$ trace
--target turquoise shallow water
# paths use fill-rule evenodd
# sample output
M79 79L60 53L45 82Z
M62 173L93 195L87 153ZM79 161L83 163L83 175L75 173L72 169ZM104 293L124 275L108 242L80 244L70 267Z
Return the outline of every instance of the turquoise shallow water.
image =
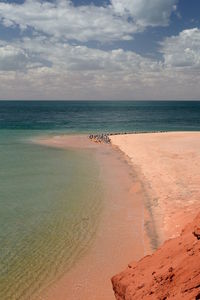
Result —
M65 271L87 250L95 232L101 207L102 189L99 179L99 169L94 157L94 153L90 151L63 150L44 147L28 143L28 139L34 132L2 131L0 135L0 159L1 163L0 176L1 193L0 198L0 243L1 247L0 264L0 299L34 299L42 288Z
M85 253L93 240L101 213L103 194L103 186L100 179L100 171L94 150L72 149L65 150L49 148L29 143L31 138L39 135L67 133L80 133L168 130L200 130L200 102L129 102L125 101L113 102L0 102L0 296L0 300L33 299L38 299L38 295L41 290L64 272Z

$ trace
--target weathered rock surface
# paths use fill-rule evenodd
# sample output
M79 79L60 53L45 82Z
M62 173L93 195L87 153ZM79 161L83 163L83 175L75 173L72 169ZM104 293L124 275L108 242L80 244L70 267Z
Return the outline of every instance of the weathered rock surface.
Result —
M186 226L179 237L167 241L155 252L151 255L145 257L138 262L130 264L126 270L112 278L113 289L117 300L133 300L150 299L168 300L172 299L181 300L200 299L200 217L200 213L194 220L194 221Z

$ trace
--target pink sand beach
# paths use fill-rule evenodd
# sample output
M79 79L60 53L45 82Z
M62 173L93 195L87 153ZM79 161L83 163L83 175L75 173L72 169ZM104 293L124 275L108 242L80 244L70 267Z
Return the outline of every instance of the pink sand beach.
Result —
M65 136L40 139L39 143L47 146L64 148L73 147L94 148L101 167L101 177L105 185L103 210L98 230L91 247L85 255L75 264L73 268L46 290L40 298L47 300L110 300L115 299L110 281L111 277L125 268L129 262L137 260L157 247L165 240L178 235L183 226L196 214L199 209L200 192L199 188L200 176L200 132L170 132L166 133L152 133L117 135L110 136L112 145L96 144L91 142L85 137L71 137Z
M47 137L37 140L37 143L50 147L82 149L93 149L96 153L96 157L99 163L100 169L100 178L103 182L104 190L104 201L99 226L91 246L86 254L78 261L74 265L74 267L65 274L45 291L41 296L41 299L55 300L92 300L110 300L115 299L111 283L111 277L125 267L128 261L138 260L149 251L149 245L145 243L144 228L144 201L145 195L143 195L142 184L131 166L127 163L125 158L120 152L113 149L110 145L100 144L96 144L90 141L87 136L59 136L55 137Z
M200 191L199 187L200 179L200 132L169 132L165 133L158 133L136 134L121 135L111 136L112 144L118 147L128 158L134 169L139 175L144 185L148 195L149 204L156 227L160 243L169 238L177 236L182 228L194 217L200 208Z

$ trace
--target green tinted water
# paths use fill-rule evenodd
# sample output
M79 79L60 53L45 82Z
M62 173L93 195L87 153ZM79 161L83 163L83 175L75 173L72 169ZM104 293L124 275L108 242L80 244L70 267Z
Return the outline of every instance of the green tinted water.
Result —
M0 299L4 300L21 299L38 299L39 292L53 280L69 268L88 248L96 229L101 208L102 188L99 178L99 170L93 150L66 150L54 149L28 143L27 138L31 137L31 132L13 131L0 131L0 245L1 249L0 256Z

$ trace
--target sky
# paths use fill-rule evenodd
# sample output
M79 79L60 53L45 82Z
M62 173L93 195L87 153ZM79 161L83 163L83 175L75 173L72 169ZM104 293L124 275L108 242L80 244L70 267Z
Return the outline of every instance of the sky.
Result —
M45 100L200 100L200 0L53 0L0 0L0 99Z

